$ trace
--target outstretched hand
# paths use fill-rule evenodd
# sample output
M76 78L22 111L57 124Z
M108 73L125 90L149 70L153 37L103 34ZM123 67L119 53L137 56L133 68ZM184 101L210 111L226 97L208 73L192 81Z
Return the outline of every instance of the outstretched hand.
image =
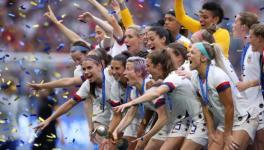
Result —
M94 17L90 12L86 12L78 16L78 20L84 22L88 22L93 20L94 18Z
M45 13L44 16L48 17L51 21L55 23L62 22L62 20L58 21L58 20L55 15L53 11L50 6L49 4L48 7L48 12Z
M39 132L46 128L49 124L50 122L47 120L46 120L42 122L33 128L35 131L35 132Z
M129 103L127 103L114 107L113 109L117 112L122 112L127 108L128 108L132 106L131 103L127 102Z
M42 88L41 84L42 85L40 82L39 84L35 83L27 83L27 87L28 86L33 89L36 90L41 90Z

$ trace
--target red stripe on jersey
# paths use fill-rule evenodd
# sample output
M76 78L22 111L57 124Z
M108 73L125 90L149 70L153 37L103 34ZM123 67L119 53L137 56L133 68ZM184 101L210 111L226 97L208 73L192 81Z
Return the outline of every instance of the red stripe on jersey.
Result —
M174 84L171 82L164 82L166 83L162 83L168 86L169 88L169 92L172 92L175 88Z
M75 93L73 96L73 100L76 100L74 101L79 102L84 101L84 99L83 99L78 95Z
M157 100L155 104L154 104L156 109L165 104L165 99L163 98L161 98Z
M230 83L227 81L225 82L224 82L220 84L216 87L217 92L219 93L230 87Z
M110 100L108 101L111 106L114 107L121 105L121 102L116 102L112 100Z

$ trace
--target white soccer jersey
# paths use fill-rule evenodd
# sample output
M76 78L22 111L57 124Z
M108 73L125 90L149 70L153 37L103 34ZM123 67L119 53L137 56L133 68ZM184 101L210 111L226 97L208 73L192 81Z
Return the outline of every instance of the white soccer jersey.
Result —
M182 120L190 115L191 117L195 117L202 113L202 110L201 105L197 99L195 95L195 91L190 80L186 79L187 78L183 79L183 77L178 75L173 71L167 76L163 82L171 89L168 93L171 99L172 103L172 109L170 113L169 113L173 118L174 122L177 122ZM165 102L168 103L168 101Z
M105 97L106 95L105 102L105 108L103 112L102 105L102 88L96 87L95 90L95 97L93 101L93 116L92 120L95 121L99 122L103 124L108 125L110 121L111 113L111 108L109 104L106 102L110 100L111 82L111 77L109 74L107 69L104 70L105 80ZM81 86L74 96L74 100L78 102L82 101L89 97L90 91L90 84L89 80L86 80Z
M83 75L83 71L81 65L77 65L74 71L74 77L81 77Z
M248 105L248 100L241 96L241 95L235 87L228 75L222 70L220 68L213 65L210 65L210 67L208 75L208 93L209 105L208 103L209 108L213 114L216 119L217 120L218 120L220 124L224 124L224 107L222 103L220 102L219 97L219 93L223 91L227 88L231 87L234 106L234 125L238 123L243 116L247 116L248 115L247 111ZM200 82L198 74L198 72L194 72L192 78L193 83L195 87L198 91L200 95L202 95L200 86ZM204 91L206 87L206 82L204 82L203 85Z
M252 46L250 45L247 50L243 63L242 76L241 76L243 81L259 80L260 78L260 66L259 62L260 54L259 52L253 52L252 50ZM261 113L263 110L264 112L264 108L260 108L258 104L263 103L263 98L260 85L255 87L252 87L245 90L245 92L251 105L255 105L254 106L259 108Z
M125 88L122 86L121 85L118 81L114 80L112 82L110 96L110 100L109 102L112 107L115 107L126 102L126 98L128 102L129 98L129 92L128 90L132 89L130 88L131 89L126 89L130 87Z
M113 45L112 48L110 48L109 52L107 53L113 57L121 53L122 53L122 52L127 50L127 48L126 44L122 43L119 43L115 40Z

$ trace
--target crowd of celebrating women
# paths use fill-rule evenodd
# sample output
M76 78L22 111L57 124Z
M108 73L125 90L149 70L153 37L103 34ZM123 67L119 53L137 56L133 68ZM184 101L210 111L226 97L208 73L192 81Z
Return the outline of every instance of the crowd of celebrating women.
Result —
M148 150L159 149L166 150L170 149L195 150L203 149L216 150L242 150L249 149L264 150L264 144L264 111L263 91L264 85L263 61L264 39L264 24L260 22L257 15L251 12L241 12L237 14L233 27L232 35L242 40L244 45L241 57L241 75L236 74L228 58L230 43L230 33L225 29L219 26L224 16L223 8L215 2L205 2L199 12L199 21L189 17L185 12L183 0L175 0L175 10L169 10L161 21L142 27L136 24L124 1L112 1L117 15L111 14L105 7L95 0L88 0L101 14L103 18L98 18L88 11L82 14L77 18L83 22L96 22L96 44L85 40L65 26L56 18L50 6L45 14L72 43L70 51L72 58L76 64L74 76L44 83L37 84L29 83L30 87L36 90L72 86L80 86L72 97L62 105L48 118L35 127L36 131L42 130L54 120L67 112L80 102L84 100L90 131L90 141L99 144L100 149L115 149L119 144L120 139L124 139L129 142L125 149L144 149ZM107 136L99 136L95 130L102 126L107 129Z

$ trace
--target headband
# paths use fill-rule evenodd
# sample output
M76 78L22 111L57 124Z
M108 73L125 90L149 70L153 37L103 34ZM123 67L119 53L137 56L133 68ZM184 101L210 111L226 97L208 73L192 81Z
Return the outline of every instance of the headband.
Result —
M80 45L75 45L77 46L72 46L70 50L71 52L75 51L86 52L90 50L91 49Z
M199 49L199 50L207 59L212 60L212 59L209 55L203 44L204 43L196 43L194 46Z

